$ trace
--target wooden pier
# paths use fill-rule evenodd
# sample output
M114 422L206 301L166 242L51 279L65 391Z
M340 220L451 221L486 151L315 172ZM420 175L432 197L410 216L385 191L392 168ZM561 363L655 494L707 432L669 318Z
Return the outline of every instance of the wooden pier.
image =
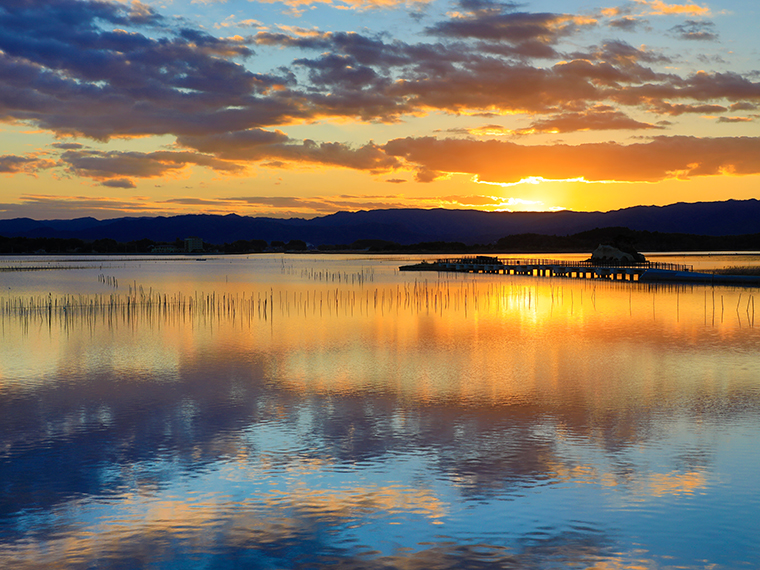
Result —
M469 258L441 259L434 262L423 262L419 264L400 267L401 271L430 271L475 273L587 279L603 279L615 281L639 281L648 270L653 269L670 272L686 273L694 271L692 266L652 262L645 262L630 264L603 263L587 261L573 261L525 258L503 258L478 256Z
M693 266L648 261L628 264L602 263L595 261L572 261L526 258L501 258L486 256L477 256L454 259L440 259L434 262L424 261L418 264L399 267L401 271L424 271L457 272L512 275L585 279L602 279L612 281L659 283L685 283L711 286L724 285L747 287L760 287L760 275L737 275L694 272Z

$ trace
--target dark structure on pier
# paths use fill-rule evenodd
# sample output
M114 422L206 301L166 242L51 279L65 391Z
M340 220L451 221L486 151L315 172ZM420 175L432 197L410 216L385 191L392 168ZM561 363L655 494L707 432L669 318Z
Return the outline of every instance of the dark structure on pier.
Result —
M434 262L422 262L418 264L399 267L401 271L432 271L494 274L589 279L603 279L615 281L642 282L676 282L697 284L718 285L760 286L760 277L756 276L715 274L694 272L692 266L647 261L630 263L607 263L596 261L570 261L546 259L518 258L501 258L486 256L477 256L451 259L440 259Z
M514 258L504 258L477 256L478 257L451 259L441 259L434 262L400 267L402 271L415 270L479 273L552 277L605 279L628 281L639 281L651 269L682 273L692 272L693 268L689 266L651 262L647 261L627 264L617 263L601 263L597 261L569 261L546 259Z

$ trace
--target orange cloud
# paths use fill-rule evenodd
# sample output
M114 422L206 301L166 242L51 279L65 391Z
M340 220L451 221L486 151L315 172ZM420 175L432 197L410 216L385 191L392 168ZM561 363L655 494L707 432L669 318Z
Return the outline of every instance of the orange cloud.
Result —
M678 15L701 16L706 16L710 14L710 9L706 6L700 6L694 3L678 4L668 4L660 0L634 0L636 3L648 6L649 10L648 14L653 15Z
M591 181L657 181L675 177L683 178L695 176L722 174L728 172L736 174L760 174L760 138L701 138L680 136L676 137L658 137L650 142L627 145L610 142L585 144L576 146L562 145L529 146L500 141L482 141L447 139L441 140L430 137L397 139L385 144L385 151L392 156L403 158L425 176L428 181L449 173L466 173L477 175L481 180L495 182L514 182L534 177L556 180L580 178Z

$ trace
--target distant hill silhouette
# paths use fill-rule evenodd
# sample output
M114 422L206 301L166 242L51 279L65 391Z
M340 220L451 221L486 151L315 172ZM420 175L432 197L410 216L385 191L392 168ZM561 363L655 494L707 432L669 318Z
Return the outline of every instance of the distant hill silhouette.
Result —
M337 213L313 219L283 219L229 215L187 215L168 217L128 217L100 220L89 217L70 220L35 220L27 218L0 220L0 236L11 237L79 239L87 241L109 239L124 242L146 239L162 242L173 242L178 238L198 236L208 243L218 244L240 240L290 241L299 240L315 245L326 244L348 244L361 240L384 240L404 245L423 242L455 241L470 245L477 243L488 244L510 235L535 234L566 236L605 227L629 228L636 231L723 236L760 233L760 201L752 199L743 201L731 200L720 202L679 203L666 206L640 206L607 212L486 212L474 210L422 209L395 209Z

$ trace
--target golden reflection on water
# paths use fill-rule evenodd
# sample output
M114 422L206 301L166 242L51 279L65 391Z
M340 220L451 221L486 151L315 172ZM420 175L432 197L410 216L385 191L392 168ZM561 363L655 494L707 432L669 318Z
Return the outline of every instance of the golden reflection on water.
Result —
M559 463L548 465L546 471L552 474L560 482L594 485L600 485L606 487L627 486L632 500L689 494L693 494L707 487L709 483L708 476L705 469L682 472L676 471L665 473L650 473L642 474L633 479L616 473L600 472L596 466L589 464L572 464Z
M239 285L212 292L166 294L134 290L131 295L116 294L29 299L0 299L0 320L4 346L0 374L1 389L24 389L25 382L37 383L78 370L82 375L106 368L130 377L157 370L168 375L203 353L243 361L252 354L267 354L271 377L286 388L300 392L360 393L365 390L391 391L420 402L445 399L469 403L511 403L531 397L553 398L582 397L603 406L638 395L644 405L671 390L681 392L698 379L722 391L726 384L736 386L760 372L753 353L759 336L754 327L754 291L741 289L602 283L551 279L486 277L469 279L404 280L394 284L340 286L293 283L287 287L251 289ZM651 383L665 373L670 377L667 387Z
M744 289L660 286L533 278L407 279L402 274L394 284L340 286L293 282L286 286L251 289L237 284L212 292L143 295L135 286L130 295L80 296L59 301L56 310L9 310L7 301L2 315L3 357L0 367L0 392L17 393L37 390L42 384L81 383L84 390L97 389L86 379L105 374L136 386L159 377L171 383L188 371L213 383L217 372L233 366L243 375L249 366L261 367L263 376L278 389L300 397L381 395L419 407L432 404L468 408L520 406L529 414L557 413L574 429L605 446L611 425L620 441L637 441L643 418L688 406L696 410L712 401L724 407L741 400L757 403L760 363L756 353L760 335L754 327L753 291Z
M163 289L133 282L125 292L0 296L0 395L8 411L13 404L21 410L2 440L0 459L33 453L96 433L105 433L88 465L100 470L110 461L88 499L74 481L42 506L48 516L65 521L69 530L0 544L0 565L23 569L89 567L101 560L134 560L142 564L171 554L179 541L194 555L259 548L295 548L321 534L370 533L396 524L435 541L380 553L367 546L365 554L327 560L347 567L450 567L459 558L510 567L539 567L549 559L590 568L665 568L648 550L604 549L606 519L574 510L561 525L556 504L543 507L527 488L551 484L559 498L590 488L589 501L609 501L613 530L635 509L695 498L721 483L702 438L720 438L712 429L760 407L760 334L755 327L755 290L495 276L414 275L360 269L341 273L288 268L273 280L217 282L204 289ZM493 544L448 543L443 539L470 505L486 503L496 496L505 512L485 525L511 525L505 535L521 538L527 526L549 538L526 542L518 552ZM667 461L657 457L659 441L674 446ZM518 510L526 495L537 501L536 512ZM12 483L27 493L24 474ZM395 476L396 462L413 472Z

